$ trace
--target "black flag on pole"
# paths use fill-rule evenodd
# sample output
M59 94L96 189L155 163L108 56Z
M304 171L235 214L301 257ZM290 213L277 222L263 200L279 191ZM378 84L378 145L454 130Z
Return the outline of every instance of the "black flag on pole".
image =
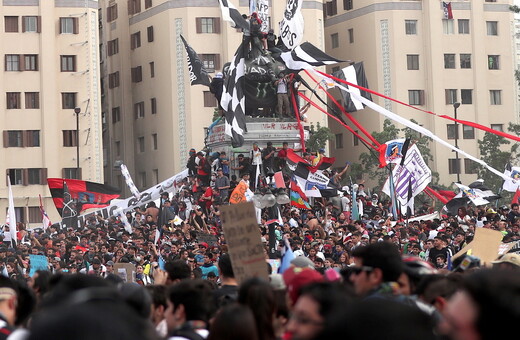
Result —
M335 77L346 81L355 85L358 85L365 88L369 89L368 83L364 69L363 62L359 62L344 68L342 70L338 71L333 74ZM347 112L352 112L360 110L364 108L364 104L352 97L350 93L341 89L341 93L344 100L344 107ZM369 100L372 101L371 93L361 90L353 86L344 85L352 91Z
M193 48L189 45L182 35L180 35L185 47L187 54L187 59L188 67L190 75L190 81L191 85L202 84L200 85L210 86L210 81L207 70L206 70L197 54Z
M223 19L229 22L233 28L240 28L244 30L249 30L250 25L248 21L242 17L242 14L236 9L234 5L227 0L219 0Z
M221 103L222 108L225 112L225 133L231 137L233 147L239 147L243 145L244 141L244 132L247 132L245 116L245 94L244 90L245 70L245 52L247 47L241 43L226 73Z

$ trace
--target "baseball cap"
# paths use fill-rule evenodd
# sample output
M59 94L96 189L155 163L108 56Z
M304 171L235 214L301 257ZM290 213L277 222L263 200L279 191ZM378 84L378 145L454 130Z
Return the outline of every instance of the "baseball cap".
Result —
M509 263L520 267L520 255L515 253L508 253L504 255L498 260L490 262L493 264L508 263Z
M208 244L205 242L201 242L200 241L199 246L202 246L206 248L207 249L208 248Z
M307 267L305 268L291 267L284 271L283 276L284 281L287 288L287 292L293 302L296 302L299 296L302 287L315 282L323 282L324 278L322 274L315 270Z
M332 246L329 244L325 244L324 247L326 249L332 249Z
M309 267L313 269L315 268L314 263L313 261L308 258L304 256L299 256L295 258L289 262L296 267L302 268Z

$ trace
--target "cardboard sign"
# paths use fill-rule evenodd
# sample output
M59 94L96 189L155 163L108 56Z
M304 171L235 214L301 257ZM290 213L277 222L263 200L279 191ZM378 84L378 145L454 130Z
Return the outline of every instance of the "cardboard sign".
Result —
M253 277L259 277L268 281L268 276L266 258L264 251L264 247L261 241L261 236L256 219L254 207L253 203L249 202L248 203L234 204L221 207L221 217L224 233L227 243L235 277L239 284L248 278Z
M501 232L495 230L479 227L481 228L476 228L474 238L470 243L453 256L453 260L467 253L477 257L480 259L482 267L488 267L492 266L491 261L496 260L499 256L500 247L503 236Z
M31 278L34 275L37 270L41 270L46 271L48 270L48 260L46 256L40 255L32 255L31 253L30 258L30 272L29 274Z
M217 244L218 242L217 237L214 235L201 232L198 232L196 235L198 241L200 242L204 242L208 244L211 247Z
M130 263L115 263L114 266L114 273L118 276L122 278L125 283L130 282L136 282L136 269L134 264Z

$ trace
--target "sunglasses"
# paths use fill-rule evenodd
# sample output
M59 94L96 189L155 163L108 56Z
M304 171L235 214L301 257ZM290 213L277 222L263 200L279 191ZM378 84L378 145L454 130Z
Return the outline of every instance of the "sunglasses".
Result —
M367 266L362 266L360 267L350 267L349 269L351 273L357 275L361 273L362 272L368 272L368 273L373 271L374 269L373 267Z

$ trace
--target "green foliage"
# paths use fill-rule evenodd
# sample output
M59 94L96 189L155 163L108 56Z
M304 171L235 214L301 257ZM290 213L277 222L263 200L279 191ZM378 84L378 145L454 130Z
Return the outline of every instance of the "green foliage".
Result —
M309 139L306 143L306 148L310 151L317 151L320 149L325 147L327 141L334 139L334 135L328 127L321 127L318 121L316 128L312 123L310 129L310 134Z
M478 142L481 159L490 166L498 170L504 169L507 163L518 157L518 143L512 143L504 137L487 132L486 132L482 140L478 140ZM498 192L502 186L503 180L495 174L491 173L488 169L480 165L478 171L479 178L483 179L486 186L495 192ZM509 123L508 131L514 134L518 135L520 131L520 125ZM505 146L512 145L509 147Z

